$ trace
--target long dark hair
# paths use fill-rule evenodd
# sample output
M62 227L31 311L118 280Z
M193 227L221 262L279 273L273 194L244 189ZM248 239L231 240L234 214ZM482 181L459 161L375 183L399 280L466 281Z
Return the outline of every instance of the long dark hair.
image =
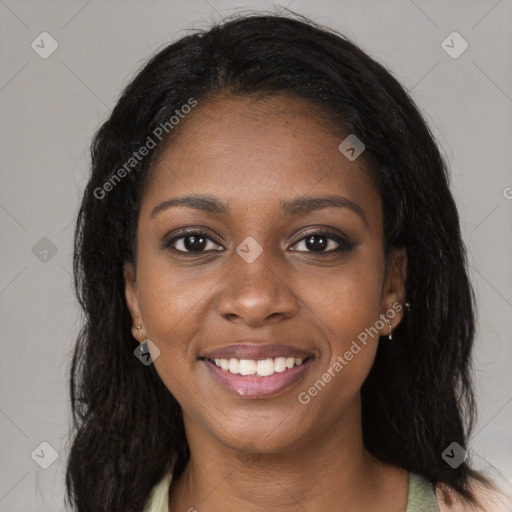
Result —
M169 127L169 118L192 98L199 103L220 94L245 96L283 94L299 96L322 108L339 129L355 134L367 146L364 155L383 201L384 233L387 247L406 247L408 257L407 298L412 307L393 334L393 343L380 343L375 362L362 388L363 437L366 448L378 459L424 476L434 483L446 483L471 504L476 500L469 487L470 478L488 481L465 462L453 469L440 455L454 441L464 447L476 417L471 381L471 352L474 336L474 298L468 275L465 250L460 231L458 213L449 188L448 170L434 138L413 101L391 73L342 35L293 13L241 15L184 37L155 54L124 90L109 119L98 130L91 145L92 168L79 213L75 233L74 271L76 292L85 316L73 356L70 385L73 420L73 435L66 473L67 498L79 512L141 511L153 486L172 468L176 479L186 465L189 455L180 406L159 378L153 365L145 366L133 355L138 343L131 335L131 320L124 297L123 263L136 259L136 230L140 201L157 151L126 168L126 163L164 123L168 123L168 139L174 132Z

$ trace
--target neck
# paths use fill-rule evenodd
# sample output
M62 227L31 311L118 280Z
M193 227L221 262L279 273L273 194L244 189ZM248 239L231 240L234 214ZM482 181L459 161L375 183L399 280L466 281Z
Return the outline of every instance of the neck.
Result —
M396 510L403 508L407 500L407 474L404 470L383 464L365 450L362 440L360 401L353 405L354 410L347 414L327 431L317 432L309 439L300 441L281 450L268 453L252 450L243 451L231 448L222 443L191 421L186 422L191 457L182 475L171 487L170 498L170 510L197 510L210 512L240 510L251 512L285 512L328 509L341 511L358 510L374 510L381 510L384 503L396 504Z

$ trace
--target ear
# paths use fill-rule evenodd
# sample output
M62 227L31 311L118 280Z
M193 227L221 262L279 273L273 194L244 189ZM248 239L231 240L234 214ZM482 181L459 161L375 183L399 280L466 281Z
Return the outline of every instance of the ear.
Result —
M143 322L138 291L135 268L134 264L130 262L125 262L123 266L123 270L125 286L125 298L132 320L132 335L137 341L142 342L139 330L136 326L139 325L143 326Z
M400 324L404 314L404 305L406 301L407 256L406 248L393 248L388 255L386 277L383 287L381 312L384 316L388 311L388 317L393 330ZM387 336L389 333L389 326L387 321L385 327L381 331L380 336Z

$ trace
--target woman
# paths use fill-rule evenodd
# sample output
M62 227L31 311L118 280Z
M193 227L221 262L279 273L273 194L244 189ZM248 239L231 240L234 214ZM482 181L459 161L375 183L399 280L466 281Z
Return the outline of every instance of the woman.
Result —
M456 206L450 193L446 167L433 138L414 103L388 71L339 34L297 16L254 15L237 18L177 41L156 54L130 83L92 143L92 169L76 227L74 268L77 292L86 317L73 360L71 387L75 432L67 469L68 497L78 511L144 511L451 510L490 510L491 481L470 467L464 448L475 417L469 359L474 337L474 307Z

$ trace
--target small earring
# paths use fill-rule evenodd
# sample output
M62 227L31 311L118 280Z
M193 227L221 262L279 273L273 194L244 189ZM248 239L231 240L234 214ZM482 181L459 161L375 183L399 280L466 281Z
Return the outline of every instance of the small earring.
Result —
M388 317L386 316L384 316L385 321L388 323L390 330L390 332L388 336L389 340L392 340L392 333L393 331L391 323Z
M136 327L138 329L139 333L138 332L139 338L142 338L142 334L141 332L142 326L139 324L137 324Z
M405 307L407 310L408 312L410 309L410 304L411 303L407 302L405 303Z

